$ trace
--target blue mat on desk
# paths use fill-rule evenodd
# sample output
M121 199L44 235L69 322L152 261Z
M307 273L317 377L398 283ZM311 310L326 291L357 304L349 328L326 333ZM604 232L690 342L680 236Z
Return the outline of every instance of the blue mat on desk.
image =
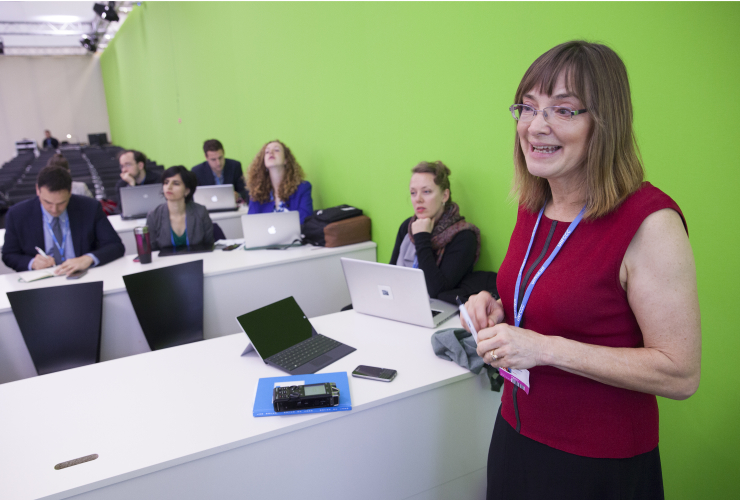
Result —
M308 413L321 413L343 411L350 411L352 407L347 374L346 372L336 372L332 373L325 373L263 378L259 379L253 410L253 417L277 416ZM305 385L332 382L336 385L340 393L339 405L334 407L316 408L278 412L274 411L272 400L274 387L278 384L283 385Z

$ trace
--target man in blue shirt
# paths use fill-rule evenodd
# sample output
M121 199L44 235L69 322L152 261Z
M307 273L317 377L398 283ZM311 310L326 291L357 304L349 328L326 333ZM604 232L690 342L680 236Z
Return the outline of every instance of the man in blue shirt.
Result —
M237 202L242 198L248 202L248 195L245 186L241 163L235 160L225 158L223 145L218 140L212 139L204 142L203 149L206 159L206 161L193 167L192 171L196 176L199 186L232 184L234 188L234 195Z
M2 255L3 262L9 267L18 271L43 269L57 265L55 273L69 275L75 272L85 270L92 266L103 265L124 255L125 249L123 244L102 210L100 203L94 199L71 194L71 175L67 170L53 165L42 169L37 178L36 197L12 206L6 214L6 232Z

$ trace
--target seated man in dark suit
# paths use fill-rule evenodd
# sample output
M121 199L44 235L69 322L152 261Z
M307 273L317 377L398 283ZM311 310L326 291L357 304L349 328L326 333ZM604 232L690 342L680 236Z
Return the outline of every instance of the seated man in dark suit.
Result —
M44 132L45 134L45 138L42 144L43 149L50 148L57 149L59 146L59 142L56 138L52 137L52 136L49 130L45 130Z
M225 158L223 145L218 140L212 139L204 142L203 149L207 161L197 165L190 170L196 175L199 186L230 184L234 185L234 195L237 202L241 199L248 201L248 192L246 191L241 162L234 160Z
M37 197L18 203L9 209L5 217L6 229L5 241L2 251L2 260L9 267L18 271L35 270L60 265L54 273L68 275L77 271L82 271L92 266L102 265L123 256L125 251L124 245L105 215L99 202L94 199L71 194L72 177L67 170L54 166L48 166L41 170L37 178Z
M124 150L118 153L119 164L121 169L120 179L115 186L120 198L120 190L121 188L152 184L157 184L162 182L161 176L158 172L148 171L145 167L147 159L143 153L135 150Z

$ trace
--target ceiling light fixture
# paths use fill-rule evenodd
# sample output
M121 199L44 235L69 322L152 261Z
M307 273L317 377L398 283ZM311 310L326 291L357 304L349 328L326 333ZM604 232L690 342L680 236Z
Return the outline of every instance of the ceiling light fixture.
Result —
M81 36L80 40L80 44L86 49L90 52L95 52L97 48L97 36L93 35L85 35L87 34Z
M115 2L111 1L107 5L99 3L94 4L93 10L104 20L111 22L115 22L119 21L119 17L116 11L115 6Z

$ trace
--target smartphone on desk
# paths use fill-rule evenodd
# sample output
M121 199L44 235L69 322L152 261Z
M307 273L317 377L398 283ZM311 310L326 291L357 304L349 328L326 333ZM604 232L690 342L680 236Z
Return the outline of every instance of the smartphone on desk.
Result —
M362 378L387 382L391 382L397 375L397 371L395 370L364 365L359 365L352 373L353 377Z
M66 279L71 280L79 279L87 274L87 270L80 270L82 271L77 271L70 274L66 277Z

